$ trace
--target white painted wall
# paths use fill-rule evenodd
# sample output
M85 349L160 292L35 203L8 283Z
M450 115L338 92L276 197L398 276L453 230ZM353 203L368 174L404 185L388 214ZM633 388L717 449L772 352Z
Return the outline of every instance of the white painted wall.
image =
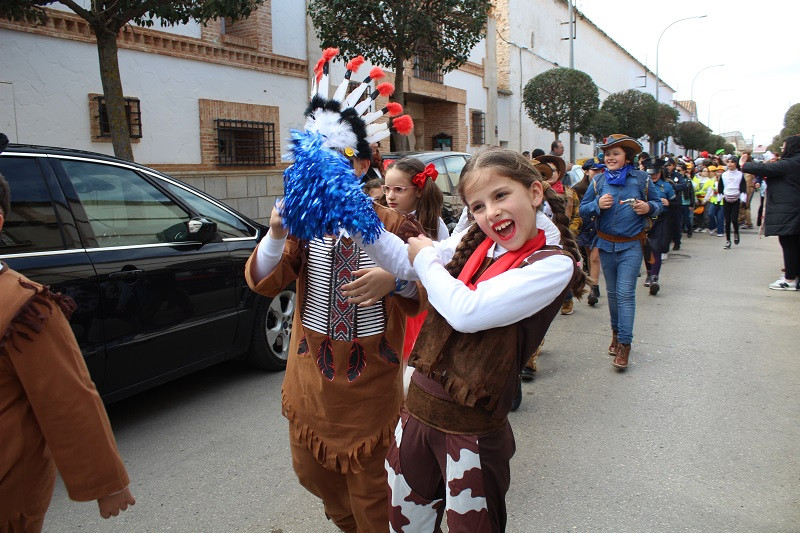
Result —
M141 99L143 139L132 146L136 160L146 164L200 164L199 117L198 100L202 98L276 106L280 108L280 137L282 149L291 129L300 126L306 103L306 80L213 64L127 50L119 50L119 59L124 95ZM0 29L0 39L7 53L0 54L0 82L13 85L15 122L18 142L71 147L113 154L111 143L91 143L88 93L102 93L96 49L94 45Z
M479 110L487 113L487 91L484 87L482 77L456 70L445 74L444 81L445 85L455 87L466 90L467 99L465 107L465 113L463 119L467 127L467 151L473 153L481 147L471 145L471 127L470 123L471 115L471 110ZM489 116L485 116L485 128L491 127L488 120ZM485 137L488 138L488 130Z
M272 49L275 54L287 56L305 60L307 56L305 28L306 24L306 17L305 2L294 0L272 0Z
M468 61L481 65L483 62L483 60L486 56L486 42L484 37L474 46L469 55ZM494 38L494 36L491 37Z
M509 126L507 131L502 127L504 119L500 118L500 141L508 141L510 148L521 151L541 148L548 152L554 135L537 127L527 116L523 108L520 116L521 103L520 81L524 84L534 76L556 66L570 67L570 42L561 38L568 36L568 26L560 23L568 21L567 4L551 0L509 0L510 35L508 40L515 44L510 47L510 89L515 93L508 97L507 122ZM577 18L577 37L574 43L574 67L590 75L598 87L601 103L610 94L634 88L654 94L655 90L655 79L652 73L648 75L646 87L640 87L644 82L645 67L585 20ZM575 159L594 155L594 147L580 144L576 134L576 150ZM663 102L672 101L674 92L671 88L662 84L658 94ZM562 133L560 138L568 149L569 133ZM521 63L519 46L530 49L521 51Z

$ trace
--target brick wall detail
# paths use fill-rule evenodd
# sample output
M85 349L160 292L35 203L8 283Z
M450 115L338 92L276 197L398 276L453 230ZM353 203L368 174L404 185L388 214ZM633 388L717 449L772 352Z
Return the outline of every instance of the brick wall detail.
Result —
M119 48L237 67L306 79L308 70L308 61L272 54L271 24L268 30L257 28L264 32L255 45L246 38L235 34L229 39L222 40L219 21L213 21L203 30L201 39L193 38L130 25L124 27L117 39ZM56 10L47 10L47 21L42 25L34 25L0 18L0 28L95 44L95 38L88 23L76 15ZM269 10L265 9L266 15L259 16L253 15L254 24L269 24Z
M217 139L214 119L223 119L265 122L270 122L275 125L276 137L276 158L279 163L281 146L280 132L279 107L254 104L203 99L198 100L199 111L201 162L199 169L220 169L217 165Z
M467 137L466 107L464 103L443 102L441 103L426 103L424 107L424 129L425 133L422 150L433 150L433 136L443 132L453 137L452 151L466 151Z
M92 142L107 143L111 143L112 139L111 136L100 136L99 104L96 98L103 95L96 93L88 93L88 103L90 122L90 133ZM130 140L132 144L136 144L140 142L142 138L136 137L131 137ZM129 96L122 96L125 98L136 98Z

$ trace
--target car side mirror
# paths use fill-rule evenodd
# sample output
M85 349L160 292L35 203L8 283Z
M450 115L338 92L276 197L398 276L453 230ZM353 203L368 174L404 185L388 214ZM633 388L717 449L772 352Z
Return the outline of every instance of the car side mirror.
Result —
M203 217L194 217L187 222L188 234L189 232L188 240L198 241L202 243L211 242L217 238L217 225L215 222Z

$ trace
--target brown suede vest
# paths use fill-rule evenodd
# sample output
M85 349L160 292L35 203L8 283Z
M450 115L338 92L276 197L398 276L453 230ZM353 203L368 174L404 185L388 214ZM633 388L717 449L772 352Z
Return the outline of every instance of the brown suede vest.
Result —
M535 314L511 325L470 333L455 331L439 313L431 307L408 363L417 369L412 378L405 406L413 416L430 426L448 433L467 434L485 434L501 426L505 421L513 401L519 372L527 359L540 344L572 284L572 280L553 302ZM519 267L524 267L547 257L567 252L546 247L530 255Z

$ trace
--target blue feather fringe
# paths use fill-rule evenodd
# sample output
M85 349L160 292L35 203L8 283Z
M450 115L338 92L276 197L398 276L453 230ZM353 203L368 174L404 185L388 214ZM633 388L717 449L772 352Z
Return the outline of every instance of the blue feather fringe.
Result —
M364 243L371 243L378 237L383 226L374 209L372 199L364 193L349 161L341 154L324 146L324 136L314 132L304 132L293 130L291 134L293 164L284 171L284 185L285 195L281 212L284 224L290 233L302 240L308 241L325 236L338 236L343 230L352 235L360 233Z

